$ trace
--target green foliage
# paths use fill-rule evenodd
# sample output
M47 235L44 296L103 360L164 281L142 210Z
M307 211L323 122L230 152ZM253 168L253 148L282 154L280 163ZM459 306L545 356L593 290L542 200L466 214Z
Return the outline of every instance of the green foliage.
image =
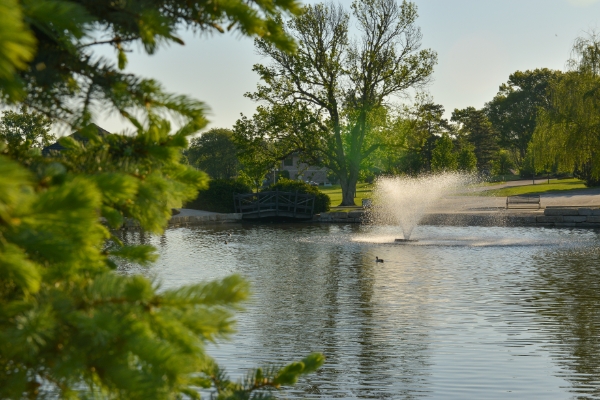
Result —
M125 218L135 219L143 230L162 233L173 209L196 197L198 190L207 186L207 175L180 162L189 136L205 125L203 104L192 99L163 92L159 84L121 71L126 65L126 51L140 43L149 54L162 45L181 42L175 30L183 26L199 31L223 30L222 22L287 50L293 45L277 21L280 12L298 13L299 9L294 0L208 2L204 0L186 1L115 1L0 0L0 101L5 105L19 100L49 116L82 128L78 133L80 141L71 136L59 139L64 150L47 158L34 151L15 152L0 142L0 399L74 398L151 399L199 398L197 387L221 389L220 383L213 381L214 361L204 351L205 344L227 338L233 330L233 315L249 292L247 282L238 276L166 290L143 276L126 276L113 273L119 259L148 266L157 256L151 246L125 246L109 229L120 227ZM298 376L315 370L324 360L315 354L276 373L260 387L241 386L220 398L259 398L261 389L277 388L280 383L293 383ZM97 126L86 126L96 108L115 110L128 117L137 129L134 135L99 135ZM95 55L92 49L101 44L113 46L117 54L117 65ZM173 130L164 113L174 116L180 128ZM26 133L28 120L24 119L14 126ZM146 117L141 122L132 116L137 112Z
M262 191L272 191L277 190L285 192L295 192L308 194L312 194L316 196L315 202L314 213L318 214L319 213L329 211L331 201L329 197L318 189L318 187L312 186L304 182L285 179L281 178L277 183L266 188Z
M189 147L185 153L190 164L207 173L213 179L230 179L236 176L239 168L238 149L233 140L233 132L228 129L222 129L214 128L204 133L200 137L192 139Z
M257 37L285 51L291 51L295 47L293 39L282 30L279 20L281 14L294 15L302 11L296 0L281 1L277 0L252 1L236 0L213 2L206 0L152 0L129 0L116 3L111 0L98 0L91 2L78 2L66 0L32 0L20 2L13 0L1 0L0 5L0 97L5 101L21 101L55 119L66 121L75 127L84 126L89 122L94 108L116 111L137 123L133 115L157 115L172 113L186 121L195 121L199 127L205 125L203 104L185 96L166 93L156 81L142 78L123 71L127 63L127 53L140 46L150 55L163 46L184 44L177 32L183 28L202 33L215 33L235 29L245 35ZM115 51L115 61L97 55L97 46L109 46Z
M445 134L437 140L435 147L432 152L431 168L432 172L449 171L455 171L458 167L458 163L457 156L454 151L454 145L451 138L446 134Z
M342 205L353 205L356 186L361 169L367 168L372 155L381 147L387 145L379 115L387 106L391 97L412 88L419 88L428 82L437 59L436 53L428 49L420 50L421 34L416 24L417 9L414 3L404 1L400 4L394 0L359 0L353 1L350 14L342 6L332 3L305 6L305 13L288 21L286 31L298 41L298 51L293 55L284 53L262 40L256 41L257 51L271 62L267 65L255 65L254 69L262 81L255 93L246 94L251 99L265 104L252 119L243 119L243 133L248 141L267 138L284 149L278 153L290 154L297 151L309 165L326 167L337 175L344 194ZM355 39L348 36L351 16L361 35Z
M199 191L196 198L192 201L185 204L185 208L224 213L231 213L235 212L234 206L233 195L236 194L253 193L251 187L239 180L216 179L209 182L208 188Z
M501 85L498 93L493 100L485 104L485 112L494 128L499 133L499 145L510 150L518 166L522 164L530 141L536 126L538 114L540 109L548 110L551 105L550 95L548 89L552 82L561 77L561 72L544 68L531 71L517 71L509 76L508 82Z
M507 175L512 174L511 169L514 168L514 163L513 163L509 153L507 150L500 150L496 158L492 163L492 175Z
M475 172L477 168L477 159L475 154L473 145L469 143L464 143L458 153L457 158L457 167L459 171L468 172Z
M51 144L56 138L50 133L51 125L51 121L42 114L34 112L28 112L27 108L23 106L19 113L12 111L5 111L0 119L0 141L4 141L7 147L7 151L14 157L26 156L30 149L40 149Z
M465 138L474 146L474 150L477 160L477 167L482 172L486 171L491 173L492 163L499 151L497 132L493 128L486 116L483 110L477 110L473 107L468 107L462 110L456 109L453 111L451 120L457 122L459 126L459 135Z
M550 85L551 109L541 111L529 150L531 158L535 160L535 170L554 168L559 171L574 171L591 186L596 186L600 181L600 105L600 37L592 33L587 38L577 38L569 64L572 69Z

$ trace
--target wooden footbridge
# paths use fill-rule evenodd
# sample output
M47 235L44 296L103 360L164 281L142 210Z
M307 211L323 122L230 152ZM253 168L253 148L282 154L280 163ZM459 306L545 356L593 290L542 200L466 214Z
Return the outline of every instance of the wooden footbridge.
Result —
M283 219L295 219L302 220L311 219L313 215L316 195L306 194L295 192L269 191L250 194L234 194L234 199L235 211L242 214L242 219L249 220L272 219L280 218Z

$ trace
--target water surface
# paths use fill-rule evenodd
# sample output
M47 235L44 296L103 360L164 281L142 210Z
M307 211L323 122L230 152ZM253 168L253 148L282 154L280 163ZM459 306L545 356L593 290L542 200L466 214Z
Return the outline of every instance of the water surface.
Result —
M280 364L300 359L313 350L323 352L328 360L320 371L301 380L298 385L284 393L287 398L502 399L600 399L600 243L597 231L527 228L451 227L417 227L412 236L418 243L392 244L394 238L403 236L393 227L366 228L353 225L227 225L169 230L160 238L126 232L125 240L152 243L160 250L160 260L148 271L129 266L123 269L124 273L139 272L156 276L168 288L238 273L252 282L253 294L245 312L238 314L238 332L231 341L210 349L213 356L235 377L243 375L247 368L271 363ZM384 264L374 262L375 256L385 259Z

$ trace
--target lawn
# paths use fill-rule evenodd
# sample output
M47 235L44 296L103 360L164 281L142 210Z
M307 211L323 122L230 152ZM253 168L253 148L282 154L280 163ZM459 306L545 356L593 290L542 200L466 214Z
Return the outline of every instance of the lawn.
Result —
M334 185L330 187L319 186L319 190L329 196L331 200L331 209L337 209L342 200L342 193L340 185ZM355 201L355 205L358 207L362 207L362 199L367 198L371 198L372 196L373 185L366 183L358 183L357 186Z
M583 181L576 179L563 179L561 180L551 180L550 183L542 183L499 189L487 190L476 193L471 193L468 195L477 195L502 197L527 194L540 194L550 192L559 192L580 189L586 189ZM340 185L334 185L330 187L319 186L319 190L329 196L331 200L331 207L333 211L349 211L353 209L361 207L362 199L367 198L372 198L373 185L366 183L359 183L357 186L357 191L355 199L355 207L338 207L342 199L342 194ZM497 182L492 184L498 185ZM487 185L488 183L482 184Z
M550 183L542 183L519 186L493 190L487 190L479 193L484 196L493 196L500 197L529 194L541 194L551 192L559 192L580 189L586 189L586 187L582 181L577 179L565 179L561 180L551 180Z

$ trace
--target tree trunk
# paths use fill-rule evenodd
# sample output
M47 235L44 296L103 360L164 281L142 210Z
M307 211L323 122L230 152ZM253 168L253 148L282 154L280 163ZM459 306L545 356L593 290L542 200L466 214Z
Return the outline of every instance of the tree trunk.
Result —
M355 206L354 197L355 197L357 180L356 178L346 178L340 180L342 192L342 201L340 206Z

